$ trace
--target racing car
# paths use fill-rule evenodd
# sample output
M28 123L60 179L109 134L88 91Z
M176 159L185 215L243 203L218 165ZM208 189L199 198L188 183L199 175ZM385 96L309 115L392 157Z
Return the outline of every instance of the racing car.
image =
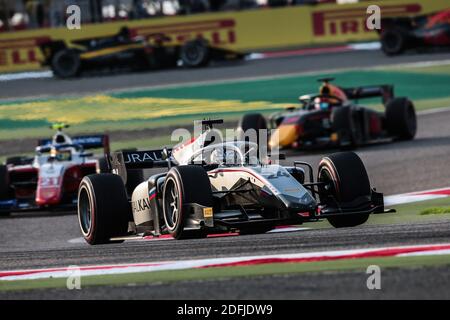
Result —
M394 97L394 87L390 85L364 86L348 88L344 88L331 84L334 78L324 78L318 80L322 83L318 94L313 94L300 96L299 100L301 104L298 108L290 107L285 110L270 115L268 121L259 113L245 114L241 119L238 125L238 130L242 132L249 130L274 129L269 141L269 147L274 148L284 148L307 149L324 147L355 148L364 144L401 139L407 140L414 138L417 128L415 109L412 101L405 97ZM385 109L383 113L358 104L359 99L380 97Z
M61 40L43 40L38 44L44 57L42 66L50 66L53 72L57 77L64 78L77 77L83 70L94 70L109 69L121 67L137 70L155 69L176 67L180 64L187 67L198 67L205 66L212 60L225 60L240 59L244 56L239 53L210 45L205 39L195 39L182 44L174 43L171 37L161 33L149 34L145 36L135 36L130 29L124 27L116 34L111 36L98 38L88 38L70 42Z
M319 165L317 179L313 178L313 168L308 162L296 161L290 166L282 166L272 161L273 157L283 158L278 155L264 155L255 142L238 140L222 142L211 137L213 124L223 123L219 120L202 120L203 131L199 136L178 144L171 150L167 149L124 152L116 152L107 157L111 173L95 174L84 177L78 189L78 219L81 232L86 242L92 245L124 241L130 237L169 234L177 239L202 238L211 233L238 231L242 234L265 233L278 225L295 224L326 219L335 227L352 227L365 223L371 213L394 212L384 208L383 195L371 188L365 166L359 157L353 152L336 153L322 159ZM127 171L158 167L168 169L141 181L131 194L127 193Z
M34 157L27 157L19 156L7 158L6 163L0 166L0 212L4 215L14 211L49 209L74 209L76 204L78 186L82 178L89 174L106 171L107 165L104 155L96 159L92 153L87 153L86 149L103 148L105 153L109 153L109 139L108 135L75 136L71 138L62 130L69 126L65 124L56 124L51 127L57 130L52 139L42 139L38 141Z
M381 29L377 31L379 32L383 52L387 55L395 55L400 54L409 49L450 47L450 8L436 13L412 17L383 18L381 21Z

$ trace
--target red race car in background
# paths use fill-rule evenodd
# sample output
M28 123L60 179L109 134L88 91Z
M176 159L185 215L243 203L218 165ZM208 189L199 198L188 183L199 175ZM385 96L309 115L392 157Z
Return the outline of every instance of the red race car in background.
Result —
M4 215L14 211L64 208L75 209L78 186L82 178L87 175L107 171L107 166L104 156L97 158L91 153L84 152L88 149L103 148L105 153L109 153L109 137L105 135L94 135L70 137L61 131L68 125L60 124L51 127L57 130L53 138L39 140L34 157L25 157L21 156L8 158L5 164L0 165L0 213Z
M405 50L432 47L450 47L450 8L441 12L413 17L386 18L381 20L381 29L379 32L383 52L389 55L402 54Z
M262 115L257 113L244 115L238 125L238 131L244 135L241 139L245 139L245 132L250 129L256 130L265 129L275 129L271 135L268 143L270 148L290 148L306 150L314 148L331 147L354 148L367 144L386 141L414 139L417 127L415 109L412 101L405 97L395 97L393 85L360 86L348 88L344 88L331 84L332 78L318 79L322 83L317 94L303 95L298 98L301 104L298 108L289 107L285 110L271 114L267 119ZM380 97L384 107L384 111L378 111L360 104L358 100Z

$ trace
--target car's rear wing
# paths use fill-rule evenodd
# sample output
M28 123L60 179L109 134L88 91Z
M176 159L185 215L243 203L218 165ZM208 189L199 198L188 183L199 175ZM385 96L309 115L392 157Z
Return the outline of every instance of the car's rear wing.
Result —
M342 89L349 99L354 100L369 98L376 97L381 97L384 105L394 97L394 87L391 85L376 85L374 86L365 86L349 88L344 88Z
M127 170L158 168L170 167L172 163L170 158L171 154L171 149L155 149L157 150L134 151L121 151L113 152L108 158L108 165L111 172L122 177L125 184L126 182L127 178Z
M76 136L71 138L72 144L81 145L85 149L92 149L103 148L105 154L109 154L110 150L109 135L86 135L82 136ZM50 146L52 143L52 139L41 139L37 141L39 147Z

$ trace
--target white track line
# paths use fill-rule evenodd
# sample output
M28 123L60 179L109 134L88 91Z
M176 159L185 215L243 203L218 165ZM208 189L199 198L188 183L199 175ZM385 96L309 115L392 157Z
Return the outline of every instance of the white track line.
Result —
M421 191L407 193L387 196L384 197L384 202L385 206L390 206L411 203L424 201L450 197L450 187L443 187L445 188L440 188Z
M10 73L0 74L0 82L3 81L23 80L26 79L38 79L49 78L53 77L53 75L52 71L38 71L34 72L28 72L14 73Z
M80 277L87 276L121 274L160 271L206 268L228 266L251 265L275 263L284 263L289 262L301 263L315 261L324 261L348 259L353 259L373 257L399 257L413 254L423 252L442 254L447 254L450 249L450 243L445 243L441 244L404 246L370 248L299 253L268 255L203 259L141 263L106 265L96 265L76 267L72 266L67 268L49 268L26 270L0 271L0 281L29 280L51 278L66 278L74 275L75 271Z

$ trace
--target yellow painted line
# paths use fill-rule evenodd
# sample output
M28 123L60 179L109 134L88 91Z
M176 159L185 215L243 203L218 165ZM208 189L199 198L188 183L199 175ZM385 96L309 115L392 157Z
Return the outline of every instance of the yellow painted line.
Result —
M87 52L80 55L81 60L82 59L88 59L95 58L101 56L112 54L132 49L136 49L143 48L143 44L129 44L131 45L127 45L111 48L107 48L90 52Z

